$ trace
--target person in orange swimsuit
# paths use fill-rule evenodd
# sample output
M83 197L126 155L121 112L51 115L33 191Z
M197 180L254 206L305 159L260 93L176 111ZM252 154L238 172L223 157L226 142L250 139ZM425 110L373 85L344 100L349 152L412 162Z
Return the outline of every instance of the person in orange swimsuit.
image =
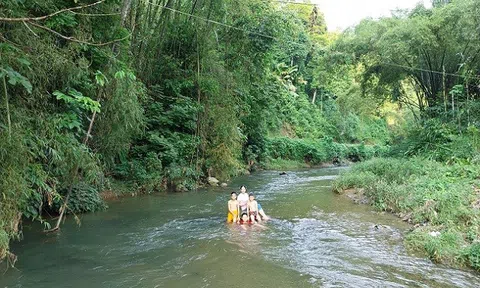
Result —
M232 192L231 195L231 200L228 201L228 206L227 223L236 223L239 219L238 214L239 216L239 204L237 200L237 196L236 192Z

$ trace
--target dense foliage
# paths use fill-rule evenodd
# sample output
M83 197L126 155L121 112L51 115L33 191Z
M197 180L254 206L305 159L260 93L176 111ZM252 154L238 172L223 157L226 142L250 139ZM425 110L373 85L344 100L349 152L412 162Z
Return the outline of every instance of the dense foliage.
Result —
M356 187L361 190L355 193L363 193L378 209L395 213L405 220L415 225L412 233L407 236L406 243L410 248L426 253L432 261L468 266L480 270L478 249L480 233L480 165L444 165L438 162L416 159L407 160L390 158L376 159L356 165L348 172L335 182L334 189L340 192Z
M335 189L341 192L355 187L354 198L363 195L375 206L381 210L393 212L416 225L412 233L407 236L406 243L409 247L426 253L433 261L468 266L479 270L479 226L480 196L479 192L480 136L480 84L480 19L480 2L475 0L456 0L452 1L434 1L432 10L420 5L410 11L395 11L392 17L375 20L366 20L343 34L335 44L347 65L351 63L362 70L360 81L364 97L370 97L376 101L392 100L402 106L404 111L402 129L392 138L390 155L397 158L376 159L357 165L336 182Z
M0 155L0 259L7 255L9 239L21 238L19 226L22 217L41 221L49 229L51 225L42 217L46 214L79 213L105 208L99 193L126 182L133 189L147 193L161 189L189 190L211 175L223 180L252 169L265 167L277 160L313 164L345 158L359 160L380 154L380 145L387 145L391 139L385 120L370 104L357 105L362 101L358 83L352 93L343 91L356 81L351 66L333 68L334 58L329 56L337 36L328 34L322 13L315 6L290 4L259 0L188 1L184 0L48 0L44 1L3 1L0 5L0 84L1 88ZM350 93L357 103L351 106Z

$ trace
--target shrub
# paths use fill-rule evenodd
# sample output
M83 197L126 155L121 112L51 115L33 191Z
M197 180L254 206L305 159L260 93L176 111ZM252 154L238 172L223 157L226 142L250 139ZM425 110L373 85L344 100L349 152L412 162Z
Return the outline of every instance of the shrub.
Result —
M85 183L79 183L73 187L73 191L69 199L67 213L75 213L92 212L105 209L107 207L100 196L97 190L92 186ZM56 204L60 206L63 202L59 203Z
M384 146L375 145L375 146L360 144L342 144L334 142L331 138L327 137L319 140L295 139L284 137L266 138L266 157L272 159L281 159L308 163L309 164L316 165L327 162L345 160L361 161L369 159L375 156L379 156L383 155L389 149Z
M409 248L417 251L426 253L426 254L430 260L436 263L446 263L455 264L453 263L463 264L462 258L459 258L459 254L463 240L462 235L459 231L451 230L442 231L438 236L432 236L429 229L418 229L407 236L406 241Z
M9 246L9 239L8 235L6 231L2 229L0 229L0 259L4 259L7 253ZM0 224L2 224L1 222Z
M369 172L348 173L342 174L339 179L333 183L333 188L334 192L340 193L341 191L353 188L363 188L368 187L374 183L376 179L376 177L373 173Z
M480 271L480 243L477 242L471 246L469 251L468 258L470 266L479 271Z
M448 165L433 161L416 158L412 159L376 158L353 166L350 170L342 174L333 184L334 191L339 191L351 188L364 188L364 194L377 209L397 213L413 224L420 224L406 239L407 246L412 249L425 252L432 261L448 263L467 264L477 269L478 242L480 215L472 203L478 202L478 195L474 187L478 187L478 181L480 174L480 167L473 165L462 165L458 164ZM440 232L439 236L430 236L431 230Z
M462 130L458 130L454 123L444 123L439 119L430 119L425 121L422 126L412 128L408 133L406 139L394 146L391 151L391 156L417 156L432 160L451 163L456 163L473 164L479 156L480 152L480 133L477 127L472 125Z

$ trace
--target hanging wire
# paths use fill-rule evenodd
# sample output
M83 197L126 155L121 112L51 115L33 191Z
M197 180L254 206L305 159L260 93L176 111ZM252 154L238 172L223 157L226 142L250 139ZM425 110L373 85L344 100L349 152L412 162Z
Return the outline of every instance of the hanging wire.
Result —
M148 1L146 3L168 10L172 12L191 17L210 23L214 24L246 33L251 35L255 35L266 38L275 40L280 42L280 40L276 37L260 33L250 31L224 23L209 19L196 15L189 13L177 10L172 8ZM379 65L388 66L402 68L410 70L425 72L455 77L474 79L480 80L480 76L468 76L455 73L448 73L440 71L431 70L391 63L383 62ZM274 2L287 3L292 4L297 3L302 4L298 2L278 1L272 1ZM287 42L300 45L305 43L301 43L293 41L289 41Z
M291 4L298 5L313 6L317 6L317 4L309 3L296 2L284 1L271 1L274 2L278 3Z
M254 35L279 41L279 39L273 36L256 32L253 32L249 31L224 23L209 19L196 15L181 11L162 5L148 1L145 2L147 3L156 6L157 6L170 11L176 13L198 19L207 22L222 26L228 28Z
M474 78L480 80L480 76L468 76L454 73L450 73L439 71L425 69L407 66L405 65L396 64L392 63L380 63L380 65L385 65L390 66L407 69L408 70L413 70L418 71L425 72L442 75L449 76L465 78Z

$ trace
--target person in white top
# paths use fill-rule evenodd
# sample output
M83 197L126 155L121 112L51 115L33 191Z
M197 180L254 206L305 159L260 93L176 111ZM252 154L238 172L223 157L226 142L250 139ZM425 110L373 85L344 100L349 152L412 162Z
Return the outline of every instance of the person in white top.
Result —
M247 193L246 187L242 185L240 188L240 192L242 192L237 196L237 200L240 207L240 215L244 212L248 214L248 206L249 196Z

